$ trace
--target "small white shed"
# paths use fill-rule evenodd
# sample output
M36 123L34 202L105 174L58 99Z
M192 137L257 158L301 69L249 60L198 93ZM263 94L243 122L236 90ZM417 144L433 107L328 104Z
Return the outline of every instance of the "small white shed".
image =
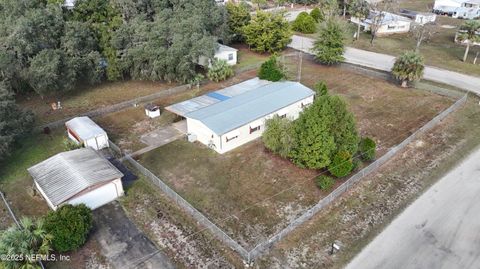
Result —
M98 150L109 147L108 136L106 132L99 126L88 117L77 117L71 120L70 120L65 123L68 135L69 138L75 142L83 145L86 147L90 147L96 150Z
M234 48L221 44L217 44L217 47L214 53L214 58L220 60L224 60L228 63L227 64L232 66L237 64L237 54L238 50ZM211 66L211 62L208 58L204 56L200 56L199 59L199 65L207 67Z
M36 188L41 194L52 209L55 210L60 206L64 204L84 204L93 209L100 207L116 199L124 194L121 178L124 176L116 167L103 157L96 151L90 148L79 149L60 153L38 164L27 169L34 181Z

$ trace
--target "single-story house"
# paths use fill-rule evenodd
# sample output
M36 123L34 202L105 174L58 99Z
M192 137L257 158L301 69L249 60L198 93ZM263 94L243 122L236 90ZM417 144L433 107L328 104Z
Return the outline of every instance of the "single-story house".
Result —
M350 19L353 24L359 24L364 27L364 31L370 31L372 26L377 24L377 20L379 27L376 34L379 36L383 36L391 34L405 33L409 33L412 20L402 16L387 12L383 12L371 11L367 19L361 20L359 18L353 17Z
M237 64L237 49L221 44L218 43L214 54L214 58L220 60L224 60L228 63L227 64L232 66ZM204 56L199 57L199 64L202 66L211 66L211 60Z
M79 144L98 150L109 147L108 135L105 131L88 117L77 117L70 120L65 123L68 135L70 139Z
M220 153L224 153L236 148L261 136L265 128L265 121L275 115L292 119L296 119L304 108L312 103L314 99L314 91L298 82L287 81L277 82L266 82L256 79L244 82L240 89L249 83L253 87L249 89L241 91L231 95L226 95L235 91L235 87L229 89L224 95L220 91L207 94L210 98L218 100L206 106L199 99L165 108L173 112L179 111L178 114L186 118L188 135L193 137L200 142Z
M96 151L90 148L84 148L60 153L46 160L27 169L34 181L36 188L41 194L53 210L64 204L71 204L73 205L82 203L93 209L97 208L110 202L123 195L124 192L121 180L123 175L116 167L103 157Z
M434 4L433 11L434 13L443 15L447 15L451 16L455 18L472 19L480 18L480 0L436 0Z
M419 24L423 25L429 23L434 23L436 20L436 16L438 16L434 13L426 12L419 12L411 10L404 9L400 9L399 14L400 15L408 18L412 20L416 23Z

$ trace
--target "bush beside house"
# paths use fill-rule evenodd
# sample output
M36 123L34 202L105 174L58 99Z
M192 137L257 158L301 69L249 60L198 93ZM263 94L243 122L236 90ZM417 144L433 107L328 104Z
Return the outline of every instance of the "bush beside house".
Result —
M65 252L75 250L82 246L85 242L93 224L92 210L83 204L77 205L68 205L61 206L57 211L50 211L45 218L45 227L48 232L53 235L52 245L55 250L61 252Z

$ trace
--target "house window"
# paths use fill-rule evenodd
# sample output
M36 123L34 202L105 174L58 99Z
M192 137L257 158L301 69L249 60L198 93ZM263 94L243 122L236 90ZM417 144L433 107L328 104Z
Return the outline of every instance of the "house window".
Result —
M286 118L286 114L282 114L284 115L280 115L280 118Z
M228 60L230 61L234 59L234 57L233 53L229 54L228 55Z
M394 25L388 25L388 30L392 30L396 28Z
M232 137L226 137L226 142L229 142L230 141L238 138L238 135L236 135Z
M251 126L250 129L250 134L254 133L255 132L260 130L260 126L257 126L253 128Z

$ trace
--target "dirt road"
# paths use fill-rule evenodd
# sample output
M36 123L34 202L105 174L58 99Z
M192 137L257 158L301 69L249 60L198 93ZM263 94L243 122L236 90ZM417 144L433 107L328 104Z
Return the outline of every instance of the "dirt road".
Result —
M398 268L407 269L412 268L451 268L460 269L479 268L480 260L480 250L479 246L480 238L480 148L467 158L463 163L453 170L434 185L424 194L401 214L358 255L351 262L346 269Z

